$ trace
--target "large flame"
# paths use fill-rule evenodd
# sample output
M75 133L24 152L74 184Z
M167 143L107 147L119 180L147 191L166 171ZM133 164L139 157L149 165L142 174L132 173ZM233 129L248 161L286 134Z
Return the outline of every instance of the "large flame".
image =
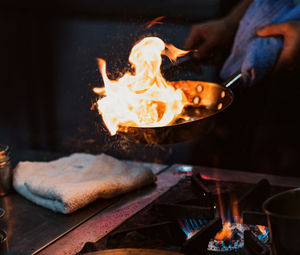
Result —
M217 233L215 237L214 238L215 240L220 241L227 239L232 239L233 229L237 227L242 226L243 222L241 217L240 216L237 200L233 195L230 198L230 206L229 210L226 215L224 204L219 184L217 182L217 190L220 213L220 215L223 221L223 227L221 231Z
M163 41L156 37L146 37L135 45L132 49L129 57L129 61L134 69L134 74L128 72L123 76L117 80L111 80L107 77L106 70L106 62L102 59L98 59L99 68L103 78L105 87L103 88L94 88L94 92L100 95L100 99L97 101L98 111L101 114L105 124L112 135L116 134L119 126L155 127L169 125L181 113L187 100L184 94L180 89L176 89L172 86L168 84L161 74L160 68L162 61L161 55L163 54L169 57L173 61L178 57L189 52L181 50L172 45L165 45Z

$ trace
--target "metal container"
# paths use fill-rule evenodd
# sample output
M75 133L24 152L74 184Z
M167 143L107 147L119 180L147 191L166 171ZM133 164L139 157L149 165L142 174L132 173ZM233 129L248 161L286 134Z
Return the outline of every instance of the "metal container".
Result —
M1 229L0 230L0 254L5 254L3 253L7 252L8 248L7 241L7 235L6 231L5 231Z
M272 242L272 248L274 255L299 255L300 253L300 211L300 188L297 188L280 193L271 197L264 202L263 208L268 218L268 225L269 225Z
M0 144L0 196L4 196L10 192L12 188L12 173L11 164L10 151L9 146Z
M5 254L3 253L7 251L7 235L6 231L5 231L2 229L0 229L0 254ZM5 212L4 209L0 208L0 219L4 216Z

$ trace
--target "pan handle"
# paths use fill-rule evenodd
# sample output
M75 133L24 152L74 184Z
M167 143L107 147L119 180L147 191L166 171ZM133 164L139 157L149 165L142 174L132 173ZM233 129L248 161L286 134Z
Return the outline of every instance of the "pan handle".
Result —
M222 84L224 87L228 88L230 87L231 89L237 87L242 81L242 75L241 71L238 71L235 73Z
M198 60L194 57L193 56L193 52L191 52L186 55L177 59L175 63L170 63L161 67L161 71L162 73L165 78L170 79L176 75L184 71L191 70L193 66L199 64L199 60Z

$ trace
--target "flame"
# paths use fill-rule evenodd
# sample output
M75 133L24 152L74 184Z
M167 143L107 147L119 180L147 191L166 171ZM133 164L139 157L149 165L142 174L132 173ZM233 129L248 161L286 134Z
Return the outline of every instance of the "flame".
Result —
M173 45L171 44L166 44L167 49L162 53L167 56L170 60L174 62L179 57L181 57L185 55L191 51L181 50L177 48Z
M111 80L107 77L106 70L106 62L102 59L98 59L99 68L104 82L105 88L94 88L93 91L101 96L97 102L98 111L102 116L103 120L111 135L115 135L120 125L126 126L149 127L156 127L171 124L182 111L184 107L188 102L186 97L182 90L176 89L172 86L168 84L161 74L160 67L162 61L161 54L166 55L173 61L179 56L188 53L188 51L183 51L172 45L167 45L160 39L156 37L146 37L135 45L132 49L129 58L134 73L130 72L125 73L122 77L116 80Z
M227 213L225 211L224 202L222 198L222 194L221 193L219 184L217 183L216 185L218 197L219 205L219 212L222 219L224 223L223 222L223 227L221 231L217 233L214 239L218 241L221 241L225 239L230 239L232 238L233 226L239 226L243 223L239 211L237 200L232 194L230 198L230 206Z
M240 215L239 209L238 206L238 201L236 197L232 196L231 199L230 203L231 207L231 212L234 222L234 223L243 224L243 221L241 216Z
M218 204L219 208L218 213L222 220L223 221L225 221L224 208L224 204L221 192L221 190L219 182L216 182L216 188L218 199Z
M235 225L238 224L242 224L242 219L240 216L238 207L236 201L237 201L235 198L231 197L230 206L230 210L227 214L227 218L226 218L224 223L223 224L223 228L220 232L216 234L215 239L216 240L221 241L219 240L230 239L232 238L232 233L233 225L230 220L229 218L232 217ZM222 214L223 216L224 218L224 214ZM221 203L220 203L221 205L223 204ZM220 209L223 210L223 208Z
M267 234L267 230L266 226L258 225L256 225L262 234L265 235Z
M156 18L146 24L146 28L148 29L152 27L153 25L158 24L164 24L160 21L162 20L166 17L164 16L160 16Z
M266 243L268 241L269 235L269 228L267 226L257 225L255 226L259 229L260 233L258 236L258 239L264 243Z
M219 240L230 239L232 236L232 226L230 222L228 221L227 221L223 224L223 228L219 233L218 232L214 238L216 240L221 241Z

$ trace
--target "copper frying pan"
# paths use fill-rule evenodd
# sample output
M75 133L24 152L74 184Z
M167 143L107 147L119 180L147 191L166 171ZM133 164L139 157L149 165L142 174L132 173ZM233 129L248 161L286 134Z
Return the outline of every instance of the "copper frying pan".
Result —
M180 142L193 139L207 134L213 126L214 119L232 103L233 99L233 93L229 87L240 82L242 77L241 73L236 73L228 80L221 85L216 83L200 81L181 81L169 82L176 88L182 88L190 103L185 109L181 117L172 124L167 126L153 127L144 127L122 126L119 127L118 134L125 138L135 143L156 144L167 144Z

